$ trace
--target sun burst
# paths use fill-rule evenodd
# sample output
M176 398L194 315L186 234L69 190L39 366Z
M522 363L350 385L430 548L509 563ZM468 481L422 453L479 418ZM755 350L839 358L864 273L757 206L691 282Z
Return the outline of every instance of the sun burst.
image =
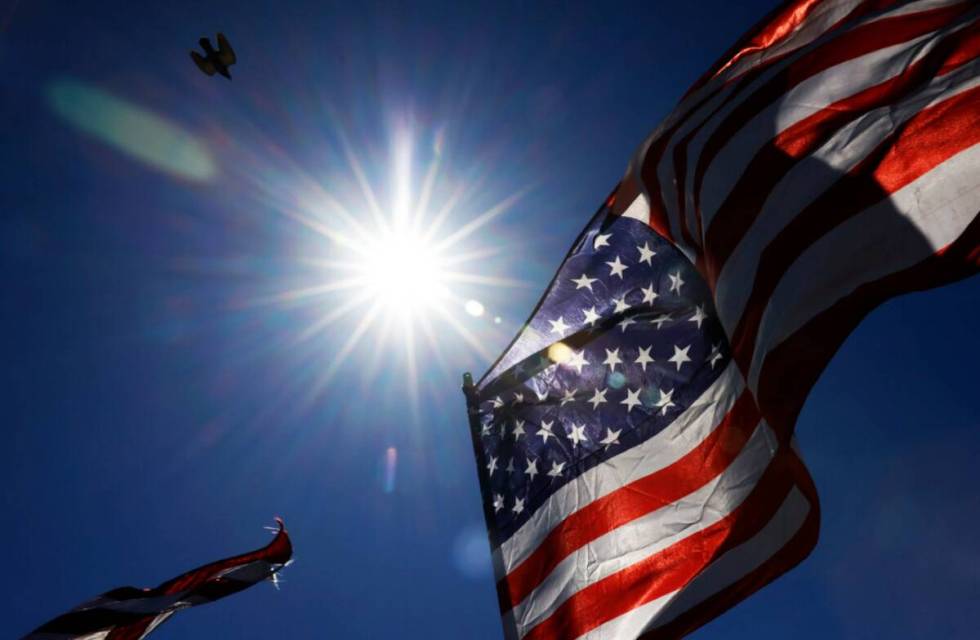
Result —
M382 351L389 355L397 342L409 388L415 396L420 358L429 358L445 366L447 336L454 336L452 344L464 343L489 361L485 332L500 333L499 319L470 295L475 288L520 286L524 284L493 276L484 268L485 260L502 252L478 232L507 211L523 196L521 191L494 200L476 193L483 181L441 180L445 136L438 132L427 157L416 158L413 131L403 126L393 137L387 162L372 162L371 167L387 166L387 175L367 170L341 129L338 133L351 180L336 182L356 188L331 189L305 175L300 189L287 193L272 190L270 183L259 184L261 197L289 219L300 223L321 239L321 255L302 259L307 266L312 266L315 279L252 302L322 310L294 333L296 343L307 344L322 336L329 336L329 363L310 387L310 394L318 394L363 342L369 343L375 354L360 364L361 375L379 370ZM332 329L342 325L341 339ZM475 202L491 202L478 208Z

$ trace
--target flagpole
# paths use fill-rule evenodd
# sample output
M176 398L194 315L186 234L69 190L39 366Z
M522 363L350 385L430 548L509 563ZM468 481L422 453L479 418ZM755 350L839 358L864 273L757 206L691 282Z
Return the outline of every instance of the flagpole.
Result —
M485 463L484 459L485 455L479 440L479 434L481 430L478 414L478 408L479 402L472 376L469 372L464 372L462 389L466 402L468 422L475 460L477 461L477 474L480 485L485 515L489 516L487 500L488 493L479 470ZM487 524L493 521L488 517Z
M498 556L493 555L493 549L499 546L493 538L493 529L494 518L491 510L490 491L485 484L483 474L479 473L481 468L486 468L485 454L480 441L481 426L479 420L479 400L472 376L469 372L464 372L463 377L462 391L466 401L468 422L473 449L474 457L477 462L476 470L480 488L482 505L488 532L488 539L495 576L505 575ZM516 638L515 632L508 629L501 616L503 636L507 640Z

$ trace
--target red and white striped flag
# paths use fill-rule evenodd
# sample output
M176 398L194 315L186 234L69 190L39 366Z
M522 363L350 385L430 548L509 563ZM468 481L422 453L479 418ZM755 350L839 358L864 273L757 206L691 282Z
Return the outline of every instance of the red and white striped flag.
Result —
M892 296L965 277L980 269L980 5L974 0L794 0L775 10L714 65L638 150L625 177L580 237L522 332L467 395L506 636L529 639L678 638L707 622L800 562L816 543L819 519L818 497L792 440L796 418L814 382L845 338L868 312Z
M183 574L151 589L124 587L107 592L51 620L23 638L23 640L140 640L149 634L178 610L216 600L238 592L265 580L273 579L292 559L292 546L281 519L277 519L278 530L272 542L258 550L214 562Z

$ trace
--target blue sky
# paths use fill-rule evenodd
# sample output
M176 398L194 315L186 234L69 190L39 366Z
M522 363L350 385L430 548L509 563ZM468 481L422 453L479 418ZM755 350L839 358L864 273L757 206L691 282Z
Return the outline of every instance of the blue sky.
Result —
M539 3L434 4L292 2L14 3L0 10L0 141L0 301L0 369L7 443L0 458L7 595L0 606L7 633L20 634L95 593L123 584L152 585L197 564L264 544L273 515L284 515L298 555L281 593L263 585L225 601L179 614L156 633L158 638L498 638L500 631L459 381L462 370L480 374L522 323L580 229L619 178L632 151L695 78L770 6L767 2L650 3L645 9ZM976 455L980 448L980 412L975 373L980 286L976 279L895 300L872 314L847 341L815 388L797 426L800 442L823 501L822 541L806 563L696 634L700 638L973 638L980 619L980 558ZM479 299L487 313L477 319L457 306L413 347L415 366L396 330L383 331L387 307L353 347L345 349L367 312L364 305L325 323L350 295L290 296L340 277L323 262L347 260L309 221L337 222L326 202L335 197L356 217L371 218L363 183L384 203L392 198L391 160L400 147L413 150L412 192L418 195L427 169L439 164L429 206L434 211L460 193L440 232L443 238L500 204L502 212L454 247L484 279L453 283L453 300ZM240 57L232 82L200 75L186 54L199 37L222 30ZM385 471L391 447L398 461Z

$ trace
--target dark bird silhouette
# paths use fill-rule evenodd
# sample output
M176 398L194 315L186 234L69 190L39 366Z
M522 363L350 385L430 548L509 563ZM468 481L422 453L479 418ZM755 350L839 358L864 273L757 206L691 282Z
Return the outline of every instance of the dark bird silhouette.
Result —
M196 51L191 51L190 56L201 71L209 76L219 73L230 80L231 76L228 67L236 63L237 58L228 40L222 33L217 33L218 50L216 51L211 47L210 39L205 37L200 39L199 43L205 53L203 57Z

